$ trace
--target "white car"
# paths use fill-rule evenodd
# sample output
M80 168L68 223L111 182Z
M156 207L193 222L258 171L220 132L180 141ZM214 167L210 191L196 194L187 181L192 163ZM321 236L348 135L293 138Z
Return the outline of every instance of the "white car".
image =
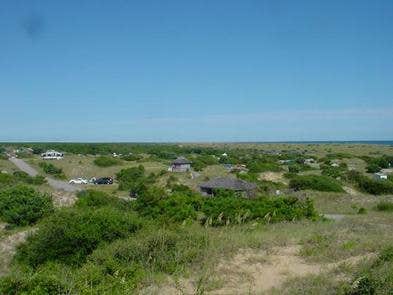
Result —
M68 182L71 184L87 184L88 182L86 179L82 178L78 178L76 179L72 179Z

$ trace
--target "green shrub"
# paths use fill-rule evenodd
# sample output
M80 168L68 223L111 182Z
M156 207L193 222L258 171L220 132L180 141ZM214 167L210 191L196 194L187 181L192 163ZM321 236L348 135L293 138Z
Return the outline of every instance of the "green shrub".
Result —
M29 175L25 172L21 171L15 171L13 174L13 175L17 180L28 184L39 185L46 183L45 177L40 175L34 176L34 177Z
M103 264L107 261L113 259L119 264L125 266L134 264L139 265L142 269L154 272L161 272L169 274L183 270L185 266L203 256L207 243L207 236L200 227L174 227L171 229L161 229L151 228L125 240L120 240L113 243L104 248L98 249L89 257L89 262L94 262L94 264Z
M376 206L376 210L381 211L393 211L393 202L384 201L380 201Z
M348 180L356 184L357 187L362 191L367 193L376 195L387 194L392 194L393 192L393 182L389 181L380 181L372 179L356 171L348 171L347 176Z
M64 173L63 173L62 169L55 166L51 163L44 162L40 162L39 165L43 170L46 174L48 174L52 175L57 178L64 179L65 177Z
M92 190L88 190L84 191L80 191L77 195L78 199L75 204L76 207L80 207L97 208L108 206L116 207L120 209L126 207L126 201L125 201L114 196L111 196L104 192Z
M306 175L300 176L300 175L291 178L289 185L290 188L297 190L303 190L308 189L320 191L333 192L344 192L344 191L339 182L331 178L326 176L312 175Z
M0 215L3 220L11 224L19 225L23 226L35 223L39 219L53 211L53 206L51 197L46 194L42 194L29 187L19 185L0 191Z
M148 176L145 175L145 170L143 166L139 165L138 167L134 167L123 169L115 175L119 184L119 190L128 190L136 195L140 195L149 185L153 184L155 180L155 176L152 174Z
M121 157L123 160L128 161L138 161L144 158L143 157L143 156L136 154L127 154L129 155L125 155Z
M17 181L17 180L13 175L6 173L0 173L0 183L2 187L14 185Z
M197 220L214 225L223 225L229 223L240 223L258 219L262 220L275 222L289 220L307 218L311 219L316 217L316 213L312 201L308 200L303 201L296 198L282 197L276 197L272 198L262 197L255 199L248 199L236 196L236 193L226 190L218 190L214 197L210 198L206 198L192 192L188 193L180 192L172 194L168 196L158 189L150 189L140 197L137 200L134 204L135 208L141 215L151 218L155 220L159 219L170 222L180 222L186 220Z
M141 220L131 213L126 213L110 207L104 207L94 210L87 208L75 209L71 208L58 211L41 222L36 233L28 238L26 243L21 246L18 250L16 256L18 260L34 267L48 261L59 261L68 264L74 264L78 265L84 262L86 257L102 242L109 242L119 238L123 238L136 231L141 227Z
M101 157L97 157L94 161L94 164L100 167L108 167L118 165L120 164L120 161L117 159L111 157L103 156L99 156Z
M40 271L41 272L29 273L18 273L17 275L13 274L9 276L5 277L0 280L0 293L3 294L15 295L20 294L49 294L53 295L60 294L68 294L68 288L65 283L61 279L60 277L56 276L49 272L45 271L44 272Z

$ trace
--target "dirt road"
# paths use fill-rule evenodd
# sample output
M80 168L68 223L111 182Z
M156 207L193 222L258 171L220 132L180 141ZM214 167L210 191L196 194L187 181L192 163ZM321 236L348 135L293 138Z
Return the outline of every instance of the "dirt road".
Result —
M79 188L74 186L65 181L57 180L47 177L46 178L46 179L49 185L53 188L57 190L62 190L68 192L75 192L81 189ZM14 158L9 158L10 161L21 170L25 172L31 176L35 176L39 173L32 167L24 161L22 159Z

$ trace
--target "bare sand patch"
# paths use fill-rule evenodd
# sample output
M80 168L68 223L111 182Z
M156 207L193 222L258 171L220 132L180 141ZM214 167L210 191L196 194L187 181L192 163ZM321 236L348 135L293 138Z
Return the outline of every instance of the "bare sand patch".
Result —
M279 288L286 280L332 270L343 264L355 264L366 258L371 258L373 254L350 257L350 258L333 263L324 264L310 263L307 262L298 254L302 246L288 246L286 247L277 247L267 250L241 249L234 257L229 260L220 261L213 274L218 277L216 278L220 283L220 287L214 290L206 291L205 294L220 295L243 294L264 294L268 293L275 288ZM182 279L175 282L171 279L166 286L156 287L143 294L198 294L195 282L190 279Z

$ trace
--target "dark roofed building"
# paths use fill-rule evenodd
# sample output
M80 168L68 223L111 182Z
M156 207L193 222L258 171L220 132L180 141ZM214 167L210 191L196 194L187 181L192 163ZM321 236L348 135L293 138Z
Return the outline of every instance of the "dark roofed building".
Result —
M243 193L248 196L252 196L256 190L257 186L253 183L238 179L226 177L220 177L211 180L207 182L200 184L200 189L203 194L208 195L214 195L214 190L219 189L226 189L241 193Z
M168 170L172 172L186 172L190 170L191 168L191 164L192 162L187 159L183 157L179 157L171 163L171 165Z

